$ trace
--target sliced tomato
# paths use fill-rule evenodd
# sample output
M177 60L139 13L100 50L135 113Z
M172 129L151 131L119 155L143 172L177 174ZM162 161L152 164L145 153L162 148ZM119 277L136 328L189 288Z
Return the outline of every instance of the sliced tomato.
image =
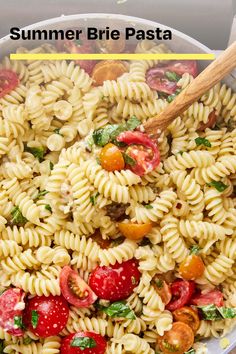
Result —
M153 69L150 69L148 73L147 71L146 81L148 85L150 88L159 92L164 93L168 95L174 94L177 88L177 86L176 82L169 81L169 80L163 77L159 77L155 76L154 75L151 71Z
M191 302L193 305L200 306L204 306L212 304L219 307L223 306L223 295L221 291L217 290L212 290L204 294L196 294L196 295L192 297Z
M173 61L168 64L166 68L166 71L171 71L181 76L185 73L188 73L194 77L196 77L198 73L197 65L197 61L193 60L184 60L182 61Z
M183 307L174 311L173 313L173 317L175 321L178 321L183 322L190 326L194 333L196 333L200 325L200 320L198 314L198 312L194 309L190 307L186 306Z
M138 269L138 264L136 260L132 259L121 263L122 264L117 263L114 265L98 267L90 274L89 281L89 285L99 298L107 300L114 301L122 300L128 297L132 293L134 288L138 285L140 278L140 273Z
M104 85L103 84L103 82L107 80L115 80L126 72L127 72L127 67L122 61L114 60L108 60L106 61L101 61L95 65L93 69L92 74L91 76L94 82L92 83L96 86Z
M121 32L120 35L119 39L115 40L111 39L107 40L100 40L96 41L96 45L97 45L99 51L103 53L122 53L124 50L126 46L126 42L124 33Z
M64 266L60 274L60 285L62 294L67 301L71 304L77 307L88 307L96 301L97 297L95 293L91 289L85 281L79 276L77 272L72 269L68 266Z
M100 335L96 333L87 331L85 332L81 332L73 333L63 338L62 342L61 343L60 353L63 354L103 354L105 353L107 344L105 339Z
M87 54L96 52L96 46L94 41L86 39L85 35L82 35L80 40L75 41L69 40L57 41L56 45L58 50L61 51L65 51L69 53L76 53ZM83 69L89 74L91 74L93 69L97 62L98 61L92 60L76 60L75 62Z
M158 149L157 145L147 134L136 131L124 131L117 137L117 141L122 142L130 146L126 151L126 154L131 157L134 161L133 165L126 166L131 169L135 173L141 176L153 170L159 165L160 161L160 153Z
M187 304L190 300L194 292L195 288L195 284L193 281L179 280L178 280L171 284L172 301L171 299L171 301L166 307L168 310L173 311L182 307Z
M191 254L180 264L179 269L179 273L181 277L187 280L195 280L203 275L205 268L205 266L200 256L193 254Z
M217 118L217 114L215 110L214 110L209 114L207 123L201 123L198 129L198 131L203 131L207 128L213 128L216 122Z
M11 70L7 69L1 69L0 72L0 98L4 97L7 94L17 87L19 84L19 79L16 73Z
M46 337L58 335L65 327L69 316L69 309L66 300L61 296L54 296L50 295L49 297L43 296L35 296L34 298L28 299L23 317L23 322L29 330L37 336L44 338Z
M107 143L102 149L100 155L100 161L101 165L105 170L109 171L113 171L120 170L124 169L125 165L124 159L122 153L119 148L115 145L111 143Z
M153 280L153 285L156 291L161 298L163 303L166 305L171 301L172 295L170 287L164 280L160 279L158 275L156 275Z
M165 354L183 354L189 350L192 346L194 342L194 334L191 328L186 324L182 322L176 322L174 323L173 324L172 329L166 332L165 332L163 336L158 336L157 341L157 343L161 351Z
M123 236L124 236L129 239L136 240L140 240L150 232L152 228L152 224L150 223L139 224L131 223L118 223L118 227Z
M7 332L15 336L23 336L24 333L23 330L22 314L25 307L24 296L25 298L25 294L22 289L16 288L10 288L3 292L0 297L0 326Z

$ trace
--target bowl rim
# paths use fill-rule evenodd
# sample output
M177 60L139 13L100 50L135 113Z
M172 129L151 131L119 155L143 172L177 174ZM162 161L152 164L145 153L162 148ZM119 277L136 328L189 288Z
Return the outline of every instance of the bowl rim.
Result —
M141 24L145 24L153 27L160 27L164 29L171 30L174 35L178 36L194 45L200 49L207 53L213 52L206 46L197 40L189 36L184 33L169 26L164 25L158 22L153 21L144 19L139 17L123 15L122 14L100 13L86 13L84 14L62 15L58 17L53 17L49 19L41 21L35 23L21 28L21 30L31 30L39 27L43 27L48 25L57 24L64 20L67 21L79 19L86 21L88 19L105 19L124 20L131 23L135 21L135 25ZM0 38L0 45L8 41L11 41L10 34Z

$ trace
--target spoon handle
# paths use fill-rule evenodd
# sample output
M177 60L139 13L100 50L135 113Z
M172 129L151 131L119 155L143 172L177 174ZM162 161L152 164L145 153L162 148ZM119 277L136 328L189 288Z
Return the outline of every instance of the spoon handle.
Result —
M144 125L145 131L149 134L155 137L159 135L159 130L164 131L170 123L177 117L182 114L185 110L189 108L193 102L197 101L200 97L222 79L230 72L236 67L236 41L229 47L203 71L163 110L160 114L148 120Z

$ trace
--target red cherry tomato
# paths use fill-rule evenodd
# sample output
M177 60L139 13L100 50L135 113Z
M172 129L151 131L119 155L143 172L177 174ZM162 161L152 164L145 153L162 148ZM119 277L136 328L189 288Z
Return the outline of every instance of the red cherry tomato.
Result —
M50 295L49 297L43 296L35 296L34 298L28 299L23 317L23 321L27 328L33 333L37 336L44 338L46 337L58 335L62 331L66 325L68 319L69 313L69 309L66 300L61 296L54 296Z
M134 159L136 163L132 166L129 165L129 168L136 174L141 176L153 170L159 165L160 161L160 153L157 146L153 140L146 134L136 131L126 131L117 136L117 141L122 142L128 145L135 145L128 148L126 152L128 155Z
M195 288L195 284L193 281L179 280L178 280L171 284L171 286L172 300L167 304L166 308L171 311L173 311L182 307L187 304L190 300L194 292Z
M0 98L4 97L7 94L17 87L19 84L19 79L16 73L10 70L6 69L1 69L0 72Z
M78 273L73 270L68 266L65 266L62 270L60 274L60 285L62 294L67 301L71 304L77 307L88 307L96 301L97 297L95 293L91 289L88 285L78 274Z
M85 35L83 36L80 35L80 39L75 41L69 40L58 41L56 46L59 51L65 51L69 53L76 53L87 54L96 52L96 47L94 41L86 39ZM97 62L98 61L92 60L76 60L75 63L77 64L89 74L91 74L93 69Z
M204 306L212 304L219 307L223 306L223 295L221 291L217 290L212 290L207 293L203 294L196 294L196 295L192 297L191 302L193 305L200 306Z
M23 336L23 331L21 327L22 321L22 313L25 306L24 300L25 294L22 289L16 288L11 288L2 293L0 297L0 326L7 332L15 336Z
M201 123L198 129L198 131L203 131L207 128L210 128L214 127L215 124L217 119L217 114L215 110L214 110L209 114L207 123Z
M181 76L185 73L188 73L194 77L196 77L198 73L197 64L198 63L194 60L184 60L182 61L176 61L170 62L167 66L166 71L169 71L174 72L177 74Z
M132 293L134 288L138 285L140 277L140 273L138 269L138 263L133 259L122 263L121 264L117 263L115 265L98 267L90 274L89 285L99 298L108 300L112 301L116 301L124 299L128 297Z
M73 333L63 338L62 342L61 343L60 353L63 354L104 354L106 349L106 342L104 338L100 335L96 333L87 331L85 332L81 332ZM84 340L82 339L85 338ZM73 346L76 345L78 346Z
M146 77L146 81L149 87L154 90L164 93L168 95L174 94L177 88L177 86L176 82L169 81L168 79L163 77L164 76L159 77L155 76L154 71L153 73L151 68L147 73Z

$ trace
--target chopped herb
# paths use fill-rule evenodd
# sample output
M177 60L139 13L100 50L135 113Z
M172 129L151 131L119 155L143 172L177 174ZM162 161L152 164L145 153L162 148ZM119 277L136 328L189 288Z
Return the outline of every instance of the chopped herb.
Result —
M2 289L0 292L0 296L7 290L9 289L7 287L6 289Z
M156 287L157 286L160 290L163 286L163 280L159 279L155 280Z
M130 308L128 304L125 303L127 302L122 301L118 301L113 303L107 307L99 305L101 306L100 309L101 310L107 314L108 316L113 318L117 317L121 318L134 319L136 318L134 313Z
M196 353L195 349L191 348L190 350L184 353L185 354L195 354Z
M114 247L115 247L123 243L124 241L124 237L120 236L122 237L119 237L115 239L112 240L111 245L110 243L111 248Z
M132 166L136 165L136 161L131 157L129 155L125 153L121 154L123 155L124 160L126 164Z
M216 191L223 192L228 186L223 183L224 182L218 181L213 181L207 184L210 187L214 187L214 188L218 190Z
M24 329L24 325L23 323L22 316L14 316L14 326L17 328Z
M13 225L24 226L25 224L28 220L23 216L21 211L18 206L15 206L11 211L12 219L11 221Z
M46 204L45 207L45 209L51 212L52 212L52 209L50 205L48 204Z
M198 146L203 145L207 147L211 147L212 146L209 140L205 138L199 137L195 139L196 145Z
M131 276L131 281L133 285L135 285L137 281L135 277L133 276Z
M37 328L39 315L38 316L38 312L36 310L32 310L31 313L31 323L34 329Z
M197 306L197 307L200 311L204 320L218 320L230 318L231 319L236 317L236 310L235 308L219 307L218 307L213 304L209 305L203 306Z
M181 78L181 76L180 76L174 72L170 71L166 71L165 74L166 78L170 81L176 82L180 80Z
M133 116L126 122L127 130L132 130L132 131L136 129L141 123L141 121L135 116Z
M37 200L39 199L43 196L44 196L49 193L48 191L44 190L43 191L39 191L38 195L33 199Z
M94 145L94 141L92 137L92 136L88 138L86 142L87 145L86 148L90 153L92 150L92 146Z
M200 251L200 247L197 245L193 245L190 249L190 254L194 254L197 255Z
M179 151L178 154L180 154L182 156L183 155L183 151Z
M93 206L94 205L96 204L96 200L99 195L98 191L96 194L90 197L90 200Z
M56 134L62 135L60 133L60 128L56 128L54 131L55 135Z
M23 339L23 344L27 345L31 343L32 341L33 340L29 337L27 337Z
M54 165L50 160L50 170L53 170L54 166Z
M40 148L32 147L28 147L26 144L25 149L25 151L30 153L41 162L43 161L44 156L46 152L44 148L45 147L38 147Z
M147 204L143 206L147 209L153 209L153 206L151 204Z
M177 95L181 92L181 89L177 89L174 94L168 96L167 98L167 102L170 103L174 100Z
M70 345L72 347L78 347L82 350L85 350L87 348L93 348L97 346L97 345L96 341L92 338L90 337L86 337L87 336L83 337L74 337L73 340Z
M96 161L100 166L101 164L99 157L96 157Z
M80 39L78 39L74 41L76 45L77 44L79 46L83 45L83 41Z
M172 352L176 352L179 351L179 347L180 346L176 345L170 343L166 340L163 341L163 345L168 351Z

